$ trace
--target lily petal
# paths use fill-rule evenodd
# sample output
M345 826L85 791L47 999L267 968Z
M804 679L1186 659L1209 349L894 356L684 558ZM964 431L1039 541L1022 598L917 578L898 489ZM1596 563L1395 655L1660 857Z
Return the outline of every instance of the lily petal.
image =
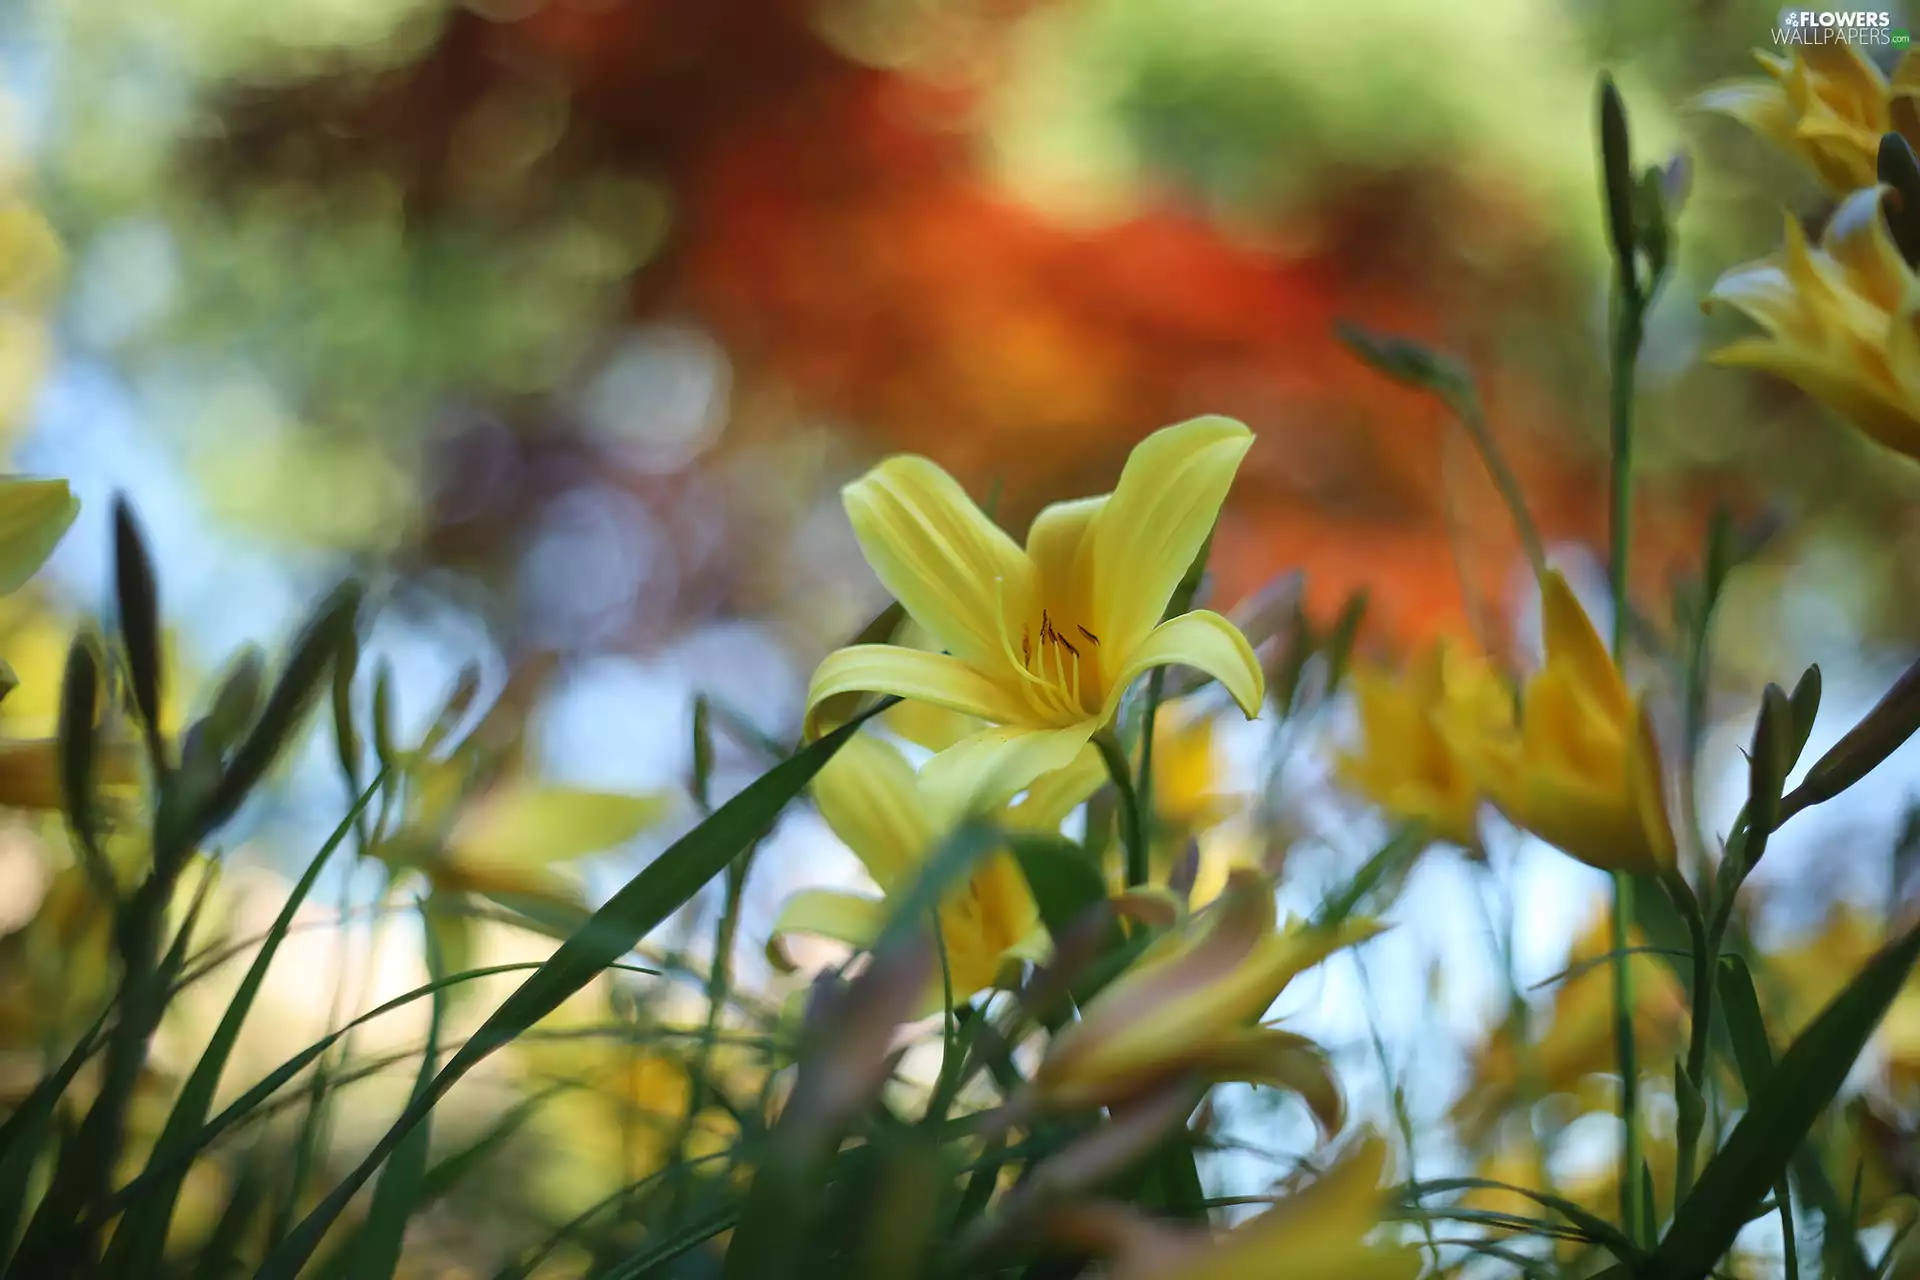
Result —
M1074 618L1093 617L1093 601L1089 598L1091 581L1092 534L1110 500L1110 494L1049 505L1035 518L1027 537L1027 555L1035 568L1042 594L1062 616Z
M1303 1036L1275 1028L1256 1027L1235 1030L1222 1036L1195 1064L1213 1082L1245 1082L1287 1090L1299 1094L1313 1115L1323 1141L1337 1134L1344 1122L1344 1100L1330 1061L1320 1045Z
M1677 864L1677 850L1667 806L1659 746L1648 709L1643 701L1637 708L1634 733L1628 744L1627 762L1628 782L1635 806L1641 817L1648 848L1657 864L1669 869Z
M1174 591L1213 528L1239 466L1254 438L1244 424L1222 417L1204 417L1156 431L1134 449L1111 496L1092 529L1092 605L1104 643L1124 654L1158 624Z
M1241 1277L1283 1273L1293 1280L1414 1280L1424 1267L1420 1248L1408 1242L1386 1241L1370 1248L1361 1242L1379 1221L1379 1181L1386 1163L1385 1143L1372 1136L1313 1185L1226 1233L1214 1244L1183 1260L1178 1273L1186 1280L1236 1280ZM1114 1280L1144 1280L1148 1273L1124 1270Z
M39 570L75 519L80 506L65 480L0 479L0 594L9 594L19 589Z
M1109 775L1103 758L1091 744L1084 747L1067 767L1042 776L1033 783L1023 798L1009 809L1006 820L1010 827L1031 831L1057 832L1066 817L1106 782Z
M856 947L870 946L887 923L888 911L883 901L843 892L824 890L802 890L789 897L783 904L770 932L767 948L768 959L781 972L792 972L795 966L785 950L783 940L787 934L803 934L831 939Z
M1258 716L1264 697L1264 674L1246 638L1227 618L1208 610L1194 610L1153 627L1126 656L1125 663L1109 686L1102 722L1112 719L1126 690L1137 678L1156 667L1179 665L1195 668L1218 680L1250 720Z
M575 859L622 845L665 817L674 802L668 794L621 794L554 785L508 784L481 796L462 814L448 842L456 860L499 866L524 866Z
M951 475L926 458L902 454L885 460L843 491L844 506L866 559L891 594L954 655L983 667L1003 660L1001 621L1007 606L1022 615L1033 591L1033 569L1026 555L1010 537L983 514Z
M850 739L817 775L812 786L813 801L836 836L849 847L883 891L889 891L911 873L935 840L913 768L899 751L864 732Z
M1097 725L1091 720L1061 729L1031 729L1015 725L987 729L936 755L922 767L920 776L922 791L939 818L957 820L996 811L1043 776L1071 765L1086 747Z
M1630 701L1623 680L1606 647L1562 573L1550 570L1541 581L1543 620L1547 664L1551 667L1564 667L1572 673L1581 689L1598 703L1611 719L1620 720L1630 711Z
M1006 688L996 684L956 657L886 645L857 645L830 653L815 672L808 693L806 732L810 740L838 726L827 723L821 705L844 693L890 694L931 703L985 721L1001 724L1026 720L1030 710Z

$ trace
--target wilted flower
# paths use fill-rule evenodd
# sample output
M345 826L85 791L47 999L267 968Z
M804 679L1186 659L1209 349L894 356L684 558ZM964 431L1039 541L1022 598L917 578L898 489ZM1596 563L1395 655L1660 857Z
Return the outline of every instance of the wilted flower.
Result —
M1920 66L1910 55L1904 56L1891 84L1855 45L1839 41L1833 44L1796 46L1787 55L1755 50L1755 57L1767 77L1734 80L1712 87L1695 100L1698 107L1737 118L1771 143L1810 167L1829 191L1840 196L1875 184L1877 152L1883 135L1900 124L1891 108L1895 99L1911 95Z
M1306 1038L1259 1023L1292 978L1338 950L1365 941L1381 930L1376 922L1355 918L1327 928L1291 920L1278 929L1271 883L1251 870L1235 870L1224 893L1209 908L1182 921L1150 945L1136 963L1090 1000L1079 1020L1056 1035L1032 1079L1035 1100L1044 1107L1075 1108L1113 1105L1180 1077L1264 1084L1300 1092L1325 1130L1337 1130L1343 1109L1338 1087L1321 1050Z
M1386 1144L1371 1133L1314 1183L1276 1202L1273 1207L1225 1232L1215 1234L1156 1223L1118 1205L1096 1204L1063 1209L1054 1216L1052 1235L1061 1242L1113 1260L1107 1280L1149 1280L1177 1276L1184 1280L1234 1280L1257 1276L1284 1276L1291 1280L1412 1280L1422 1272L1422 1256L1418 1244L1386 1234L1374 1244L1367 1239L1381 1224L1384 1206L1380 1185L1387 1160Z
M771 933L770 956L787 968L780 940L790 933L813 934L860 946L872 945L890 917L892 898L911 891L926 861L970 813L945 807L941 795L930 793L899 751L878 738L863 734L850 740L818 774L813 785L814 800L824 820L860 861L881 891L881 898L825 889L801 890L785 902ZM996 984L1025 962L1043 960L1052 946L1021 870L1005 852L994 852L978 864L964 886L949 894L938 910L947 971L928 996L927 1009L941 1008L949 979L956 1004ZM1098 784L1100 774L1066 771L1041 780L1018 805L1000 815L1006 824L1031 830L1057 831L1064 818Z
M1261 707L1264 679L1247 639L1221 615L1200 609L1162 622L1169 600L1205 541L1252 436L1243 425L1223 418L1202 418L1156 432L1135 448L1112 495L1052 505L1035 519L1024 550L982 514L952 477L924 457L898 456L884 461L845 491L845 505L864 554L882 582L946 652L940 654L893 645L858 645L829 654L816 672L808 695L808 736L829 729L829 703L857 693L883 693L929 701L993 725L946 749L928 767L928 786L983 805L1004 802L1042 775L1068 766L1115 716L1122 694L1145 671L1175 663L1195 667L1219 679L1251 719Z
M1623 677L1563 576L1550 570L1541 581L1546 661L1525 685L1518 723L1495 726L1482 718L1447 716L1444 732L1485 796L1511 821L1576 858L1602 870L1660 874L1674 866L1676 851L1666 807L1660 751L1645 707L1628 693Z
M1867 187L1847 197L1831 216L1817 248L1810 246L1796 218L1787 216L1784 247L1776 256L1731 269L1720 278L1702 306L1725 301L1761 325L1767 335L1738 341L1712 354L1715 363L1760 368L1792 382L1890 449L1920 459L1920 343L1915 340L1915 276L1898 251L1880 213L1881 187Z
M1337 768L1343 781L1396 819L1419 823L1435 837L1469 850L1480 847L1477 815L1483 796L1474 776L1442 727L1497 733L1513 724L1514 692L1485 660L1465 653L1443 640L1433 645L1399 680L1377 668L1355 670L1352 680L1361 726L1360 750L1340 755Z

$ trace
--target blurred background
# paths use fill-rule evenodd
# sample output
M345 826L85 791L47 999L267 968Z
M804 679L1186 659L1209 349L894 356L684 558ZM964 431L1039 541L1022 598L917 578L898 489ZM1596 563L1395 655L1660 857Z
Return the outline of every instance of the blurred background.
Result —
M1418 337L1467 360L1556 556L1602 603L1607 265L1591 137L1595 71L1611 68L1629 103L1643 160L1685 151L1695 166L1675 276L1656 309L1643 367L1636 595L1657 625L1716 505L1778 519L1782 532L1733 583L1720 625L1702 810L1725 829L1757 690L1821 661L1829 690L1809 760L1883 691L1920 637L1920 480L1779 383L1700 362L1736 325L1697 306L1720 270L1772 250L1784 211L1819 213L1812 183L1733 123L1687 111L1693 93L1751 67L1777 16L1765 0L1349 0L186 0L19 0L0 8L0 80L18 189L50 224L62 257L0 350L0 414L15 469L71 477L86 508L34 595L13 606L10 661L32 679L4 709L13 726L47 715L66 630L105 602L110 494L127 491L148 525L187 689L247 639L275 646L340 573L368 574L386 601L368 651L389 661L402 737L417 740L466 664L479 663L483 702L507 686L529 769L565 785L647 794L681 790L690 769L692 697L708 692L776 741L792 738L810 669L885 603L844 522L838 487L890 450L933 456L1017 531L1048 500L1105 490L1142 434L1199 412L1238 416L1258 433L1214 542L1212 603L1226 607L1295 569L1321 626L1364 587L1363 655L1391 662L1439 634L1528 646L1526 573L1514 537L1473 450L1435 405L1370 373L1334 337L1338 318ZM1396 934L1295 1002L1351 1060L1358 1107L1379 1106L1394 1060L1480 1034L1504 999L1472 875L1440 853L1415 872ZM1818 926L1832 901L1884 902L1892 838L1920 763L1905 751L1835 815L1809 814L1770 853L1763 918L1785 938ZM1299 907L1366 852L1378 829L1325 783L1325 746L1345 732L1338 709L1276 757L1262 725L1221 735L1219 788L1266 793L1264 811L1303 848ZM1500 855L1526 984L1554 974L1599 900L1594 876L1513 840ZM246 862L281 874L300 867L346 804L324 732L244 826ZM771 983L757 941L785 891L858 874L815 818L788 820L750 885L743 977ZM698 816L682 795L657 825L586 866L603 895ZM1444 1110L1462 1077L1437 1068L1407 1088L1415 1112ZM719 761L722 796L763 767L730 737Z

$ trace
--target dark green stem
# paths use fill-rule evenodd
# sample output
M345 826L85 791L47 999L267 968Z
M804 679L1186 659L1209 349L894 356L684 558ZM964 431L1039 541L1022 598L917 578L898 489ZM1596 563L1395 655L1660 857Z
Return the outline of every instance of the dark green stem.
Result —
M1613 338L1610 375L1611 467L1610 518L1610 578L1612 609L1612 654L1617 665L1622 661L1628 631L1632 494L1633 396L1636 361L1642 337L1645 299L1639 285L1633 259L1619 261L1618 285L1613 297ZM1646 1244L1654 1225L1640 1223L1641 1142L1638 1121L1638 1069L1633 1020L1633 983L1627 951L1633 927L1633 892L1631 879L1615 872L1612 930L1614 1014L1618 1068L1622 1081L1621 1114L1625 1129L1619 1185L1623 1226L1629 1238Z
M1130 764L1125 750L1110 727L1094 735L1092 740L1106 764L1119 796L1119 814L1125 851L1127 884L1131 888L1146 884L1150 877L1149 853L1144 835L1144 824Z

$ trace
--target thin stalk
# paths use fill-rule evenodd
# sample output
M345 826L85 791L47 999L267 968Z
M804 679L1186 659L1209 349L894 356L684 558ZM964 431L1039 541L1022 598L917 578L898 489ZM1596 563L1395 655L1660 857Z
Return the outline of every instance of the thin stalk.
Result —
M1468 384L1443 391L1442 398L1455 415L1476 447L1515 525L1525 555L1536 577L1544 576L1547 566L1543 543L1526 503L1518 481L1495 442L1473 387Z
M708 1104L711 1088L712 1059L721 1015L730 998L732 952L736 943L747 875L758 847L756 842L727 865L722 911L716 924L713 955L706 984L707 1012L704 1030L696 1054L687 1110L675 1143L675 1169L685 1170L688 1145L698 1117ZM683 1212L688 1184L684 1176L676 1176L669 1197L669 1227L677 1225Z
M1644 302L1632 257L1620 260L1612 307L1614 324L1610 374L1611 483L1610 488L1610 579L1612 610L1612 654L1616 665L1622 661L1628 630L1632 495L1634 369L1642 337ZM1634 999L1630 961L1626 954L1633 927L1633 884L1625 874L1613 874L1612 944L1616 954L1613 966L1613 993L1617 1067L1621 1076L1621 1115L1625 1131L1619 1185L1623 1226L1629 1238L1646 1244L1654 1225L1641 1223L1641 1138L1638 1121L1638 1069L1633 1020Z
M1146 884L1150 877L1149 853L1144 836L1143 820L1133 779L1132 769L1126 753L1110 727L1094 735L1092 741L1100 752L1114 783L1120 802L1119 807L1126 863L1127 885L1133 887Z

